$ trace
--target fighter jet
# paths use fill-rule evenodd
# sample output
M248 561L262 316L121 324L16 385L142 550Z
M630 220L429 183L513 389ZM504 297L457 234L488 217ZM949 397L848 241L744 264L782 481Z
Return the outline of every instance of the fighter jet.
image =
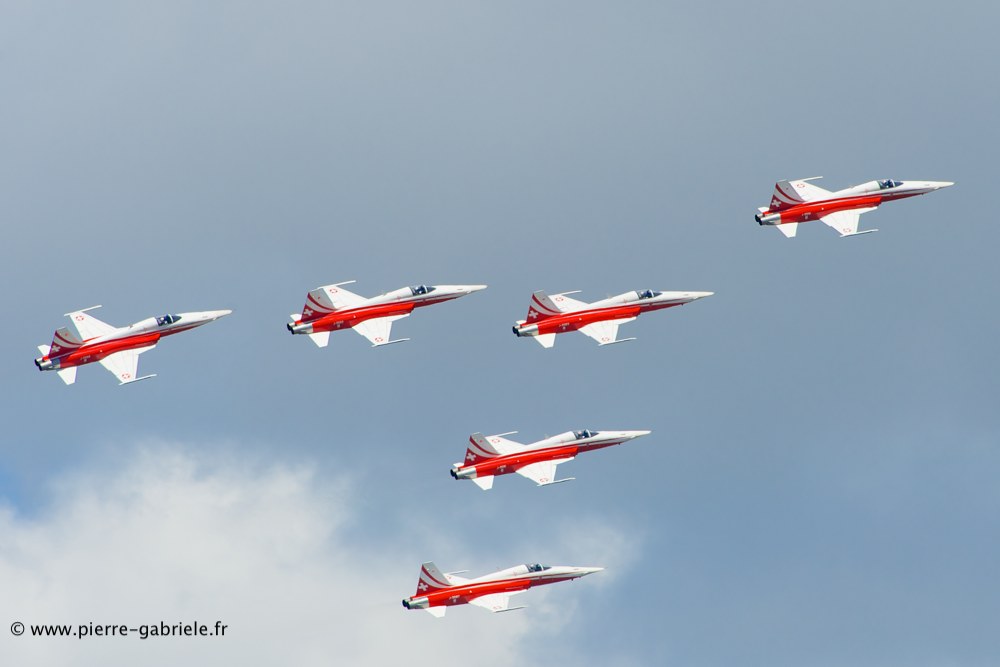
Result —
M520 565L472 579L455 576L460 573L441 573L433 562L425 562L422 566L416 592L413 596L401 600L406 609L423 609L440 618L444 616L448 606L471 604L485 608L493 612L513 611L524 607L508 607L510 597L523 592L532 587L575 579L605 569L600 567L577 567L528 564Z
M34 360L40 371L55 370L66 385L75 383L77 367L96 361L118 378L121 385L151 378L156 374L137 377L138 355L154 348L161 338L198 327L230 314L232 310L224 310L168 314L158 317L151 317L126 327L116 328L86 313L101 306L97 305L67 314L75 331L65 327L56 330L51 345L37 346L43 356Z
M876 209L881 203L924 194L948 187L955 183L949 182L876 180L835 192L831 192L807 182L822 177L814 177L805 179L777 182L769 207L761 207L755 218L761 226L775 226L788 238L795 237L799 223L819 220L839 232L842 238L879 231L875 229L858 231L860 214Z
M634 340L635 338L616 339L619 325L632 321L641 313L682 305L715 294L711 292L679 292L641 290L632 291L589 304L567 297L579 291L567 292L550 296L540 290L533 294L526 320L518 320L513 327L513 333L519 337L532 337L546 349L554 346L556 334L572 331L579 331L598 342L602 346Z
M484 491L492 488L494 476L515 473L522 475L541 486L570 481L576 478L554 479L557 465L572 460L578 454L625 443L641 436L647 435L652 431L605 431L580 430L567 432L526 445L503 438L515 432L489 436L478 433L472 434L464 461L453 464L450 474L457 480L470 479Z
M420 285L402 288L370 298L363 297L342 288L354 280L320 287L308 292L302 312L290 315L292 322L286 325L291 334L306 334L319 347L327 347L330 332L348 328L352 328L371 342L372 348L410 340L407 338L390 340L390 331L393 321L406 317L416 308L435 304L454 299L485 289L487 285Z

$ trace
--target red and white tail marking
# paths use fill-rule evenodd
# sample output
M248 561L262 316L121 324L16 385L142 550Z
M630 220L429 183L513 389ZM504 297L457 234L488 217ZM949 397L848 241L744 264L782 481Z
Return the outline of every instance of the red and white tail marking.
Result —
M564 311L543 291L535 291L532 296L526 320L528 324L561 314Z
M309 322L324 316L334 311L335 307L327 292L328 287L321 287L310 291L307 295L306 300L300 315L302 322Z
M821 199L830 193L822 188L812 185L806 181L814 180L821 177L787 181L780 181L775 184L775 189L769 207L770 211L780 211L805 202Z
M82 341L76 334L66 327L62 327L54 332L53 340L48 353L49 358L55 358L65 356L80 347Z
M415 597L423 596L435 591L450 587L447 577L437 567L433 562L427 562L422 564L417 586Z
M489 441L482 433L475 433L470 436L470 443L466 453L464 461L465 465L474 465L478 462L498 456L500 453Z

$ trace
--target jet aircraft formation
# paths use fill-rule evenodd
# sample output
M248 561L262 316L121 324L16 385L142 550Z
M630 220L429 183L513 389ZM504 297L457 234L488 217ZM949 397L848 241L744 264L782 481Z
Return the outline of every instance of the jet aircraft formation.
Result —
M151 317L126 327L115 327L88 314L97 306L67 313L72 327L57 328L51 345L39 345L42 356L34 360L39 371L55 371L66 384L74 384L78 367L95 361L112 373L124 386L156 375L137 376L138 355L155 347L161 338L201 326L231 314L231 310L188 312ZM351 328L377 348L410 339L390 339L391 325L419 308L452 300L486 289L486 285L417 285L366 298L343 288L349 281L319 287L309 292L301 312L290 315L289 333L307 335L317 347L327 347L331 332ZM527 445L505 438L515 432L486 436L479 432L471 435L464 460L453 464L450 473L455 480L470 480L485 491L491 489L496 476L517 473L543 487L575 479L556 479L556 467L583 453L619 445L649 434L649 430L603 431L584 429L559 434ZM679 306L710 296L713 292L656 291L647 289L627 292L588 304L568 296L576 291L550 295L538 290L532 295L526 319L514 322L513 334L534 339L545 348L552 348L557 334L578 331L605 346L636 339L618 337L618 327L648 312ZM820 220L846 237L878 230L857 231L860 215L886 202L920 195L954 185L950 182L881 180L831 192L809 183L813 178L777 182L769 207L761 208L755 218L761 226L776 226L787 238L795 237L799 223ZM415 594L401 601L406 609L423 609L440 618L449 606L472 604L498 613L523 608L509 606L509 598L533 587L577 579L604 568L523 564L472 579L457 576L462 572L442 573L431 561L422 565Z

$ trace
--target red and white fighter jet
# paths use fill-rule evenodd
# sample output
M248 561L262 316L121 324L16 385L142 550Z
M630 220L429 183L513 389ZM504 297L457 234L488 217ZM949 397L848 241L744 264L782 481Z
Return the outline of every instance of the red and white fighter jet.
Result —
M874 232L878 229L858 231L860 215L876 208L882 203L929 193L953 185L951 182L878 180L868 182L839 191L832 192L808 183L822 177L814 177L805 179L777 182L769 207L761 207L755 218L761 226L775 226L788 238L795 237L799 223L819 220L839 232L844 237Z
M471 604L496 612L511 611L525 607L509 607L509 598L530 588L579 578L605 569L600 567L549 566L538 564L523 564L473 579L455 576L459 573L442 573L433 562L427 562L422 565L415 595L401 601L406 609L423 609L437 617L443 617L448 606Z
M121 385L155 377L155 373L137 378L138 355L152 349L161 338L198 327L230 314L232 310L222 310L171 314L148 318L126 327L116 328L86 313L102 306L95 306L67 314L75 331L65 327L56 330L51 345L37 346L43 356L34 360L40 371L55 370L66 385L75 383L77 366L97 362L117 377Z
M566 296L577 292L567 292L550 296L541 290L533 293L526 319L517 321L513 327L513 333L519 337L532 337L545 348L552 348L557 334L573 331L579 331L598 342L601 346L634 340L635 338L617 339L618 326L633 320L643 313L683 305L714 294L713 292L680 292L641 290L625 293L589 304Z
M370 298L363 297L342 288L354 280L320 287L308 292L302 312L290 315L292 322L286 325L291 334L306 334L319 347L327 347L330 332L350 327L368 339L374 347L401 342L409 339L390 340L391 322L408 316L415 308L432 305L464 296L485 289L487 285L420 285L402 288Z
M472 434L464 461L453 464L450 474L457 480L470 479L484 491L492 488L494 476L516 473L533 481L540 486L570 481L576 478L555 479L556 467L560 464L572 460L577 454L622 444L652 432L647 430L633 431L596 431L587 429L567 432L526 445L503 438L515 432L489 436L478 433Z

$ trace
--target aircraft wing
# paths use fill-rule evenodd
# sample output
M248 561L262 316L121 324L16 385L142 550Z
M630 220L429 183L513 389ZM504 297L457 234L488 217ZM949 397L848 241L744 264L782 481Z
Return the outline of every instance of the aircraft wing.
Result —
M379 346L398 341L390 341L390 334L392 322L408 316L408 314L404 314L366 320L353 327L354 330L365 337L371 342L373 346Z
M557 465L572 460L572 457L555 460L540 462L528 465L520 468L516 470L517 473L533 481L539 485L545 485L553 483L555 477Z
M780 181L776 183L770 206L773 210L788 207L798 203L826 198L831 192L811 184L807 181L814 180L819 177L805 179Z
M561 312L568 312L586 309L589 304L572 298L563 294L550 295L550 298Z
M102 321L90 315L83 311L75 311L67 314L78 334L80 339L84 341L114 332L117 328Z
M843 236L856 234L858 227L861 214L868 211L874 210L874 207L869 208L839 211L820 217L821 221L837 231Z
M499 435L485 436L485 439L499 454L504 455L516 453L524 450L528 447L523 444L503 437Z
M580 328L579 331L603 345L616 342L618 329L620 325L634 320L635 317L621 319L602 321L593 323Z
M118 378L121 384L129 383L143 378L137 378L138 355L155 347L155 345L147 347L121 351L110 355L100 360L99 363L106 369Z
M324 306L323 301L328 301L333 310L339 310L344 308L358 306L369 300L346 289L339 285L329 285L315 289L309 294Z
M509 601L512 596L525 591L514 591L507 593L499 593L486 595L470 600L469 603L486 609L494 613L514 610L524 607L519 607L509 608Z

